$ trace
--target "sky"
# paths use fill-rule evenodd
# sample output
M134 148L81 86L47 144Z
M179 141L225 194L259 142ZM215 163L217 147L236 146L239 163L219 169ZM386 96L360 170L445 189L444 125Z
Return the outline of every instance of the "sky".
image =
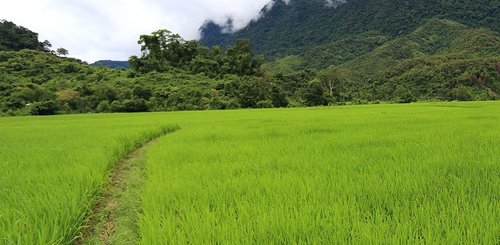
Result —
M199 35L198 29L206 20L211 19L218 23L223 23L231 16L234 20L234 28L242 28L253 19L258 18L259 11L271 0L2 0L0 11L0 19L6 19L38 33L40 41L49 40L55 49L62 47L69 50L70 56L89 62L106 59L115 60L127 60L129 56L140 54L140 48L137 42L141 34L148 34L159 29L167 29L182 36L186 40L198 39Z

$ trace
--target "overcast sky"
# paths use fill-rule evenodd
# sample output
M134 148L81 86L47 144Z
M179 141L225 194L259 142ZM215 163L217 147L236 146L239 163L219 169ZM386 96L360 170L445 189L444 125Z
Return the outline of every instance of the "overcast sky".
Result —
M71 56L90 62L103 59L127 60L130 55L140 54L137 42L139 35L149 33L159 29L167 29L180 34L186 39L198 39L198 29L208 18L222 23L229 16L235 18L235 27L243 27L253 18L257 17L261 8L271 0L2 0L0 8L0 19L5 19L28 28L38 33L41 41L48 40L53 44L53 48L63 47L69 50Z

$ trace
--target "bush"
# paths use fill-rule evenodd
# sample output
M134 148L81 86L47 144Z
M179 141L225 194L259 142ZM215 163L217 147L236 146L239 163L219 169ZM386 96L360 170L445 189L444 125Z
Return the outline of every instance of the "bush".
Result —
M455 88L451 91L452 100L465 101L470 101L474 100L474 93L472 89L472 88L461 85Z
M264 100L257 102L257 107L260 108L272 108L273 106L273 102L270 100Z
M275 107L287 107L288 105L288 101L284 92L282 88L277 85L274 85L271 90L271 95L272 105Z
M123 101L123 108L125 112L144 112L148 111L148 107L146 104L144 99L127 99Z
M111 107L111 111L114 112L123 112L125 111L124 107L120 101L116 101L116 100L112 102L110 106Z
M325 93L319 81L317 80L312 80L306 89L306 90L304 94L305 104L308 106L317 106L324 105L322 106L328 105L328 100L325 95Z
M111 106L108 101L104 100L105 101L101 101L98 105L96 109L96 112L101 113L111 112Z
M53 101L45 101L41 102L36 102L31 105L31 114L34 115L54 115L59 110L60 106L59 104Z
M223 102L224 104L225 109L237 109L241 108L241 105L239 104L237 99L233 98Z

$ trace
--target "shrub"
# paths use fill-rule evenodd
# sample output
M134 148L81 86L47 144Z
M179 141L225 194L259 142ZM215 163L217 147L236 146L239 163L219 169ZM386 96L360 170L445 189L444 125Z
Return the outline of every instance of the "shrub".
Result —
M111 111L111 106L108 101L104 100L105 101L101 101L98 105L96 109L96 112L100 113L111 112L112 110Z
M148 108L146 104L144 99L127 99L123 101L123 107L124 111L129 112L144 112L148 111Z
M474 93L472 89L472 88L461 85L451 90L452 100L465 101L470 101L474 99Z
M120 101L116 101L116 100L112 102L110 106L111 107L111 111L114 112L123 112L125 111L124 107Z
M60 105L57 103L53 101L44 101L40 102L36 102L31 105L30 104L31 110L31 114L34 115L54 115L60 109Z
M258 102L257 103L257 107L260 108L272 108L273 106L273 102L270 100L262 100Z

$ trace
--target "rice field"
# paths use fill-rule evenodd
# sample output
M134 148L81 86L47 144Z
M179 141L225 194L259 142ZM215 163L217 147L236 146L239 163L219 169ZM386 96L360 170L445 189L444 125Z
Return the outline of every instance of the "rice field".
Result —
M98 191L113 163L135 145L149 138L154 137L171 128L176 128L175 124L164 123L159 120L152 123L145 118L135 115L93 115L79 116L0 118L0 244L70 244L77 234L94 197Z
M145 151L145 180L140 192L140 210L137 227L139 236L135 241L141 244L293 244L383 243L500 244L500 102L474 102L469 103L424 103L405 105L381 105L288 109L158 113L79 115L44 117L0 118L0 244L71 244L81 228L87 213L114 162L137 145L168 131L179 129L174 133L163 136ZM126 244L126 239L116 244Z

